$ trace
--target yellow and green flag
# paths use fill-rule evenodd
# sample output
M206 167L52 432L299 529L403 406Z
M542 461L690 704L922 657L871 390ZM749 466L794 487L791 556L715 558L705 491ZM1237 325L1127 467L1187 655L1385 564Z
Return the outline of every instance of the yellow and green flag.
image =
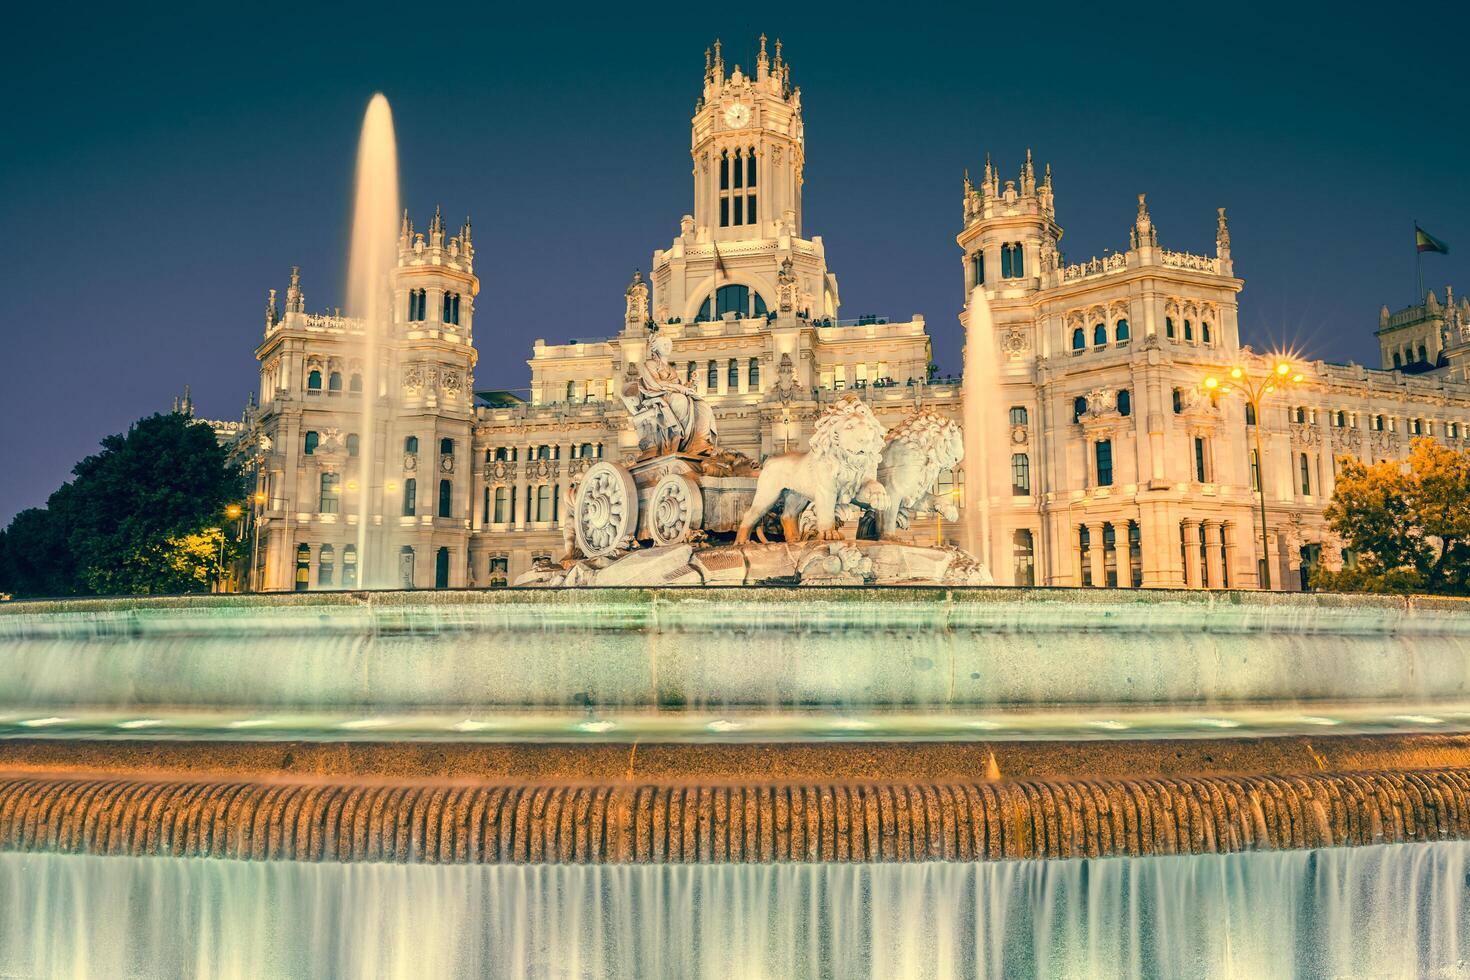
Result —
M1449 250L1448 245L1425 231L1415 224L1416 249L1419 253L1432 252L1443 254L1448 254Z

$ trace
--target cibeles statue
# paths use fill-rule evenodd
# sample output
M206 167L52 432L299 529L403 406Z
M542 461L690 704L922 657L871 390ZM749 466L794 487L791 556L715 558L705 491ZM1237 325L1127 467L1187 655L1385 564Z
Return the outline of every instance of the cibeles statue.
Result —
M649 337L647 355L636 367L624 388L622 399L629 412L630 421L639 437L640 448L646 456L680 453L695 455L707 454L715 448L717 437L715 418L711 407L701 398L693 385L681 377L669 360L673 345L669 338L655 333Z
M916 513L937 511L945 520L953 522L959 518L954 500L935 494L939 475L944 469L952 469L963 457L963 435L960 425L929 408L920 408L888 432L877 477L887 493L887 507L880 511L878 529L881 536L908 527L911 516Z

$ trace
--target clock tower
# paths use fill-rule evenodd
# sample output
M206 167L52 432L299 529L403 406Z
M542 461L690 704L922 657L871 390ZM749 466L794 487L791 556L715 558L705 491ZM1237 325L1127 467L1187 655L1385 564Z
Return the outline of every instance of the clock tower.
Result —
M836 317L838 303L836 278L826 271L822 240L802 238L802 193L805 147L800 88L792 88L790 68L783 60L781 41L775 41L773 57L767 53L767 38L761 34L754 72L746 72L738 64L727 70L719 40L705 52L703 87L690 124L695 199L692 214L685 215L672 248L655 252L652 274L654 320L660 323L717 320L732 312L740 319L772 316L779 310L814 320Z
M692 121L691 146L694 168L696 226L709 227L713 241L727 241L774 236L781 225L798 237L801 232L801 190L804 159L804 139L799 90L791 89L789 68L782 60L780 41L776 42L774 60L768 58L763 34L753 76L736 64L727 76L719 41L707 52L703 90Z

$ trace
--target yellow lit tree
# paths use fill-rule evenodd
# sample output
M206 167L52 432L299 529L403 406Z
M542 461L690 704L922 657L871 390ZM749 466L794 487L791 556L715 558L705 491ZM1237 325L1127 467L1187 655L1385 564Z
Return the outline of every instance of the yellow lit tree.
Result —
M1316 570L1311 581L1313 588L1326 590L1470 595L1470 452L1453 451L1426 437L1414 440L1407 460L1366 464L1344 457L1326 517L1349 551L1349 561L1341 571Z

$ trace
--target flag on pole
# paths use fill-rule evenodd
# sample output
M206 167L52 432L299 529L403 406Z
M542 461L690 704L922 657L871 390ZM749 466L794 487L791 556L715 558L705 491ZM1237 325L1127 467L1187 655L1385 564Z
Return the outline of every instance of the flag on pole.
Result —
M1418 253L1433 252L1447 255L1449 251L1448 245L1429 234L1416 224L1415 226L1416 248Z
M714 253L714 272L716 284L718 283L719 275L727 273L721 256L718 250L718 244L715 242L713 247Z

